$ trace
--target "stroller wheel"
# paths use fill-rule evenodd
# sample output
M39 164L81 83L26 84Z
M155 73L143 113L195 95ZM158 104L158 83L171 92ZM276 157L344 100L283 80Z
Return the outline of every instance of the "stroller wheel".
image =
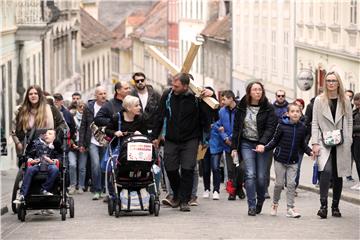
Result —
M155 197L152 193L150 196L149 205L149 212L151 215L154 214L155 208Z
M110 197L109 196L108 203L108 212L109 216L112 216L114 212L114 200Z
M114 202L114 206L115 216L117 219L120 215L121 206L120 208L121 205L121 201L120 200L116 198Z
M70 218L74 218L74 210L75 212L74 207L74 199L71 197L70 196L68 200L69 206Z
M66 219L66 215L67 209L63 207L63 208L60 209L60 212L62 221L65 221Z
M26 212L24 204L20 204L20 205L17 212L18 216L18 219L22 222L26 221L25 220Z
M157 216L159 215L160 207L160 202L158 201L156 201L154 205L154 215Z

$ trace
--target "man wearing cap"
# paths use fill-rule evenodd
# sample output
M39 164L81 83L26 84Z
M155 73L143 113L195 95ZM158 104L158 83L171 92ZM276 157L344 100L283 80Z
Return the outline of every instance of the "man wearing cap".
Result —
M58 93L55 93L53 96L54 100L54 104L59 111L61 112L64 119L70 131L70 137L72 137L74 136L76 131L76 127L75 122L72 115L71 114L64 106L64 100L62 94Z

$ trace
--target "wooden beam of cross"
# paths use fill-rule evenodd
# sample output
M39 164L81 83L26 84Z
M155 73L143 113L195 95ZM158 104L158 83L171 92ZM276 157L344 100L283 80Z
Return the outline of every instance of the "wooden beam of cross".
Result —
M175 75L180 72L189 73L190 70L199 49L200 45L195 43L192 43L188 53L181 69L173 63L160 51L155 47L153 46L146 46L146 48L145 48L150 55L154 58L162 65L169 70L172 75ZM216 109L219 107L219 102L215 99L211 97L204 97L203 99L211 108ZM190 80L189 87L194 93L196 96L200 96L201 92L203 88L197 86L193 80Z

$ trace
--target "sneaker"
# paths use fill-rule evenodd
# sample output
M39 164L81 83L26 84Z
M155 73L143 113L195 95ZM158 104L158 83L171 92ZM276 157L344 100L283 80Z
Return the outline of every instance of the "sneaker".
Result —
M300 218L301 216L300 214L296 212L294 208L290 208L287 210L286 217L293 218Z
M220 197L218 192L216 191L214 191L213 194L213 200L219 200Z
M298 191L296 189L294 195L296 197L298 197Z
M249 208L248 211L248 215L251 216L256 216L256 209L254 208Z
M164 199L161 200L161 203L166 206L170 206L171 208L172 204L171 205L172 196L171 195L167 195Z
M268 192L269 191L267 191L264 196L266 200L267 199L270 199L271 198Z
M180 211L185 212L190 212L191 211L190 208L189 204L185 203L180 203Z
M203 197L203 198L207 198L206 199L210 197L210 192L211 191L207 190L205 192L204 190Z
M79 189L77 191L78 194L83 194L85 192L84 189L85 188L79 187Z
M43 195L50 196L54 195L46 190L42 190L41 193Z
M256 206L256 214L260 214L262 210L263 204L264 203L257 203Z
M352 190L360 190L360 183L359 183L355 185L349 188Z
M190 206L198 206L199 205L197 201L197 197L195 196L196 197L192 197L188 203Z
M236 195L229 194L228 199L228 200L232 200L231 201L236 199Z
M270 214L272 216L276 216L277 214L277 212L278 204L273 203L271 207Z
M347 176L346 178L348 182L355 182L355 178L354 180L353 178L350 174L350 176Z
M18 196L13 202L13 203L18 204L22 204L20 203L24 201L24 196L21 194L19 195Z
M172 198L170 202L171 207L174 208L175 208L179 207L180 203L181 202L177 199Z
M244 199L246 196L244 192L242 186L241 188L237 190L237 194L239 198L240 199Z
M68 191L69 195L74 195L76 192L76 187L74 186L70 186Z
M99 200L100 198L100 193L98 192L96 192L93 197L92 200Z

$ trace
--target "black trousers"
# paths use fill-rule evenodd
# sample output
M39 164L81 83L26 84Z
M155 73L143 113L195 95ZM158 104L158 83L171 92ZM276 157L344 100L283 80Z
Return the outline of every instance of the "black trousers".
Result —
M165 141L164 150L164 163L171 187L174 193L174 199L179 199L181 203L186 203L190 200L192 191L194 171L196 164L196 159L199 140L197 139L193 139L185 142L180 143L176 143L169 141Z
M360 136L355 136L357 137L353 137L352 152L353 158L355 162L356 167L359 179L360 179Z
M321 173L319 186L320 184L320 199L323 200L327 200L331 179L333 182L333 200L339 202L341 195L343 185L343 181L342 177L338 177L337 168L337 166L336 147L332 147L330 155L328 160L325 166L323 171Z

